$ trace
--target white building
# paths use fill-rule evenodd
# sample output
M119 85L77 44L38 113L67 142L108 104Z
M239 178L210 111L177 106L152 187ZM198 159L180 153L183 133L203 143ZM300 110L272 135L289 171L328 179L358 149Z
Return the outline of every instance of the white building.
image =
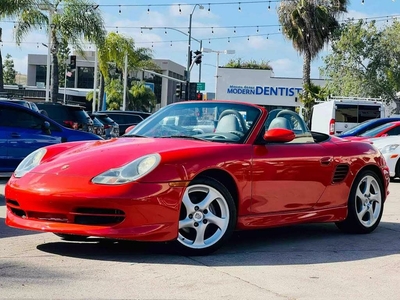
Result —
M268 109L283 108L287 108L292 110L301 105L299 98L299 93L302 92L302 78L294 78L274 77L273 71L269 70L249 69L243 69L219 67L216 85L216 99L225 100L234 100L256 104L264 106ZM326 81L322 79L311 79L313 84L324 86Z

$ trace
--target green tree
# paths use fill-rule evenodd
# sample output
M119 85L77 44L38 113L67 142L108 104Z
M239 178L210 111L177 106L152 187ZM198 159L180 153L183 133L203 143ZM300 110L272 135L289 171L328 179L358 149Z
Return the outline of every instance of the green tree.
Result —
M380 97L388 102L395 101L397 105L397 113L400 113L399 98L396 94L400 91L400 45L398 41L400 40L400 21L395 21L385 27L377 27L375 22L366 22L361 20L355 24L350 22L342 25L332 42L332 52L324 58L325 66L321 69L322 73L330 79L328 82L328 88L336 95L363 97Z
M300 101L304 110L303 113L303 117L306 122L310 120L312 107L316 104L316 101L326 101L329 95L329 91L326 86L322 87L318 85L316 85L311 82L309 86L306 86L306 92L299 95Z
M20 13L25 9L29 8L34 2L34 0L1 0L0 3L0 20L4 18L12 18L16 16ZM4 91L4 81L3 68L0 68L0 91ZM0 50L0 66L2 66L3 65L1 49ZM2 40L2 29L0 26L0 43Z
M18 13L18 19L16 24L15 35L17 44L20 44L27 34L34 29L39 30L46 27L47 32L51 37L51 47L50 49L52 58L51 79L51 98L53 102L57 101L59 86L59 58L60 44L67 42L80 52L82 49L83 40L94 43L99 47L104 44L105 34L104 21L96 3L90 0L42 0L41 4L37 5L36 1L31 1L30 6Z
M3 70L4 84L13 85L17 84L16 83L16 77L17 73L14 67L14 62L11 55L9 54L7 54L3 66Z
M105 88L106 98L107 110L118 110L121 108L123 100L123 86L120 80L116 79L108 79Z
M230 68L235 68L254 69L273 70L272 66L269 63L269 61L264 61L263 59L260 63L254 60L243 60L240 58L236 59L233 59L229 60L225 67Z
M145 82L135 82L131 87L129 91L130 96L129 99L128 108L129 110L146 111L150 112L155 108L156 104L156 98L154 92L143 83Z
M331 36L332 31L339 27L337 18L341 13L346 12L349 0L282 0L278 6L278 15L284 36L292 42L294 49L303 55L303 84L304 94L309 92L311 84L310 74L311 66L311 61L317 57L320 52L329 41Z
M100 78L100 89L99 98L103 99L106 82L113 82L107 80L111 77L111 73L117 69L123 71L125 68L125 57L127 54L128 64L128 72L142 68L156 69L157 67L152 60L152 51L148 48L137 48L136 49L134 39L114 32L110 32L106 37L104 45L98 50Z

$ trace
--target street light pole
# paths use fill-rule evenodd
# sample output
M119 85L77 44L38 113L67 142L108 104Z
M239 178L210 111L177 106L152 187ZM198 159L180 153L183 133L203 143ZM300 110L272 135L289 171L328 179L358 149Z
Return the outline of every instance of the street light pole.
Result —
M199 82L198 80L199 84L201 82L201 78L202 64L199 64ZM200 40L200 52L202 48L202 40Z
M217 54L216 71L215 78L215 99L217 99L217 92L218 76L219 60L219 56L221 53L224 54L235 54L235 50L226 50L220 51L214 50L207 48L203 48L200 50L204 53L211 53L213 52Z
M186 76L185 98L186 101L189 100L190 86L190 76L191 58L191 42L192 18L194 12L197 6L199 6L199 9L204 9L204 6L197 4L195 4L191 14L190 13L189 22L188 41L187 63Z
M46 70L46 89L45 102L49 102L50 86L50 78L51 58L51 42L52 21L53 9L50 5L48 8L49 13L48 34L48 47Z
M183 34L184 35L189 36L189 34L182 31L178 29L171 27L161 27L166 30L168 30L167 29L176 31ZM199 40L195 38L192 36L190 36L190 39L195 41L199 43L200 44L199 48L201 51L202 47L202 40ZM201 63L199 66L199 82L201 82ZM145 29L146 30L151 30L154 28L152 27L140 27L141 30ZM189 70L187 69L190 68L190 58L188 59L189 67L185 70ZM188 53L188 55L190 51L189 49Z

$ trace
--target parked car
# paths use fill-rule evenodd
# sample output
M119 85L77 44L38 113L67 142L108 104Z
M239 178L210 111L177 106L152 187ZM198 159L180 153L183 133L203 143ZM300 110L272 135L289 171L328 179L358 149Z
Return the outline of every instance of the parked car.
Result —
M361 134L357 136L351 136L345 137L345 139L354 140L367 140L372 138L388 136L399 135L400 133L400 121L396 121L394 122L386 123L372 129Z
M105 113L113 120L119 125L119 132L120 136L124 134L127 128L133 125L136 125L143 121L143 117L142 117L135 112L129 111L100 111L95 113Z
M369 140L372 144L380 150L384 157L389 168L390 177L393 179L397 177L398 179L400 176L400 160L399 162L400 154L400 136L390 136L375 138Z
M105 138L105 127L104 125L97 117L90 114L89 115L93 122L93 133L102 137Z
M47 102L41 102L37 104L38 108L45 111L45 115L46 115L60 124L68 128L90 132L94 133L93 121L85 110L85 107L77 105L66 104Z
M101 113L113 114L126 113L131 114L138 115L142 117L142 119L146 119L148 117L152 115L152 113L141 111L128 111L116 110L113 110L109 111L98 111Z
M339 137L358 136L364 133L381 125L392 122L396 121L400 121L400 117L390 117L388 118L378 118L372 119L365 121L350 129L345 131L338 135Z
M40 112L40 111L36 104L33 102L27 100L19 99L18 99L0 98L0 101L7 101L13 103L19 104L24 106L28 108L34 110L32 111Z
M312 131L334 135L339 135L344 131L353 127L367 120L385 117L385 106L382 101L373 98L357 99L342 97L334 97L320 103L315 104L312 108L309 127Z
M101 138L93 134L81 131L72 130L64 127L47 117L21 105L12 103L5 101L0 101L0 173L8 173L13 172L20 162L33 151L39 148L49 145L72 141L97 140L101 140Z
M105 113L91 113L90 117L94 117L100 121L104 126L104 134L106 139L108 139L121 136L120 135L119 130L119 125Z
M23 161L6 185L5 196L7 209L6 222L8 226L24 229L52 232L66 239L84 239L89 236L144 241L170 241L183 253L190 255L203 255L211 253L223 245L235 230L263 228L310 222L335 222L341 231L367 234L375 230L381 219L389 185L389 170L380 151L371 144L360 142L348 142L338 137L320 133L311 133L301 117L293 111L283 110L271 115L264 107L246 103L213 100L180 102L168 105L140 123L126 136L111 140L54 145L37 150ZM164 121L175 116L182 116L183 111L186 116L196 117L198 121L215 120L215 131L201 133L193 129L196 125L169 125Z

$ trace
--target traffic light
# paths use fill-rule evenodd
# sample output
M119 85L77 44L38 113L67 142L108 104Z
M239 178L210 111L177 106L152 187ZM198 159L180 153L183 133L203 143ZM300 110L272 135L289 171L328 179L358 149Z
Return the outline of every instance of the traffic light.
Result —
M70 69L74 70L75 68L76 70L76 56L74 55L72 55L68 58L70 59L69 62Z
M195 56L194 55L195 62L197 65L201 64L202 60L202 52L198 50L194 52Z
M203 100L203 93L199 92L196 94L196 100Z
M182 97L182 83L177 83L176 87L176 91L175 96L176 94L177 99L181 99Z

